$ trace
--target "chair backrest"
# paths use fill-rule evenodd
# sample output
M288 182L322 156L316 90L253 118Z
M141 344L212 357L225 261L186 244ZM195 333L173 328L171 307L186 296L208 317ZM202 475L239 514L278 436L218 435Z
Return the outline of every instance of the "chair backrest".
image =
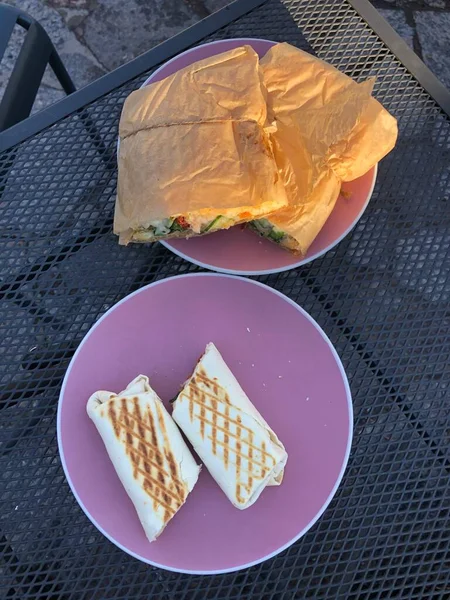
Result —
M75 91L75 87L68 74L49 37L41 25L24 11L0 2L0 62L4 54L15 26L19 25L27 31L25 39L6 87L3 98L0 104L0 132L28 117L33 105L47 65L51 66L66 93L71 93Z

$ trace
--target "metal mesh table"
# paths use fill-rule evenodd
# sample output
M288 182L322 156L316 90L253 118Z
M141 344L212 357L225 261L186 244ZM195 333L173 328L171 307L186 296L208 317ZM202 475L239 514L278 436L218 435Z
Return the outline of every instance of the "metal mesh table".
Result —
M55 420L60 385L69 361L80 340L100 315L129 292L165 276L199 270L158 245L120 248L111 232L116 182L115 147L120 110L124 99L148 74L144 59L133 67L142 74L32 136L24 134L0 154L1 281L0 410L0 545L0 597L17 600L45 598L53 600L154 598L199 600L248 598L281 599L321 599L450 598L450 538L449 515L450 246L450 120L446 114L348 2L332 0L271 0L211 34L208 39L247 36L309 45L316 54L358 79L377 74L376 95L399 120L400 135L396 150L382 162L374 195L367 211L353 232L331 252L301 269L259 279L293 298L321 324L338 350L348 374L354 398L355 436L348 468L339 491L321 520L298 543L269 562L235 574L203 577L164 572L134 560L105 540L82 513L65 482L57 451ZM209 34L225 21L223 11L195 30L197 37ZM180 41L163 46L177 53ZM436 87L441 106L449 99ZM70 98L53 111L72 106Z

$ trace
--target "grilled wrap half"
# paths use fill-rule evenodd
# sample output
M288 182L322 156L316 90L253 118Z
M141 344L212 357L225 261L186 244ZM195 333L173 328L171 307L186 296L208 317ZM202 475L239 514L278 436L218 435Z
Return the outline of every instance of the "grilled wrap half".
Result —
M197 481L200 469L193 458L180 433L158 396L151 388L147 377L140 375L130 383L124 391L118 394L106 391L98 391L89 398L87 405L87 412L102 438L109 456L120 479L135 508L148 540L152 542L156 539L181 507Z

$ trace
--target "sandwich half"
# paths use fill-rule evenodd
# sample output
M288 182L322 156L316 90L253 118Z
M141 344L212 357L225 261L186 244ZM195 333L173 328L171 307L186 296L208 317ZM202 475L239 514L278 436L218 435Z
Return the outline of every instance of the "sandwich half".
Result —
M287 205L286 193L275 161L267 118L265 94L260 75L258 56L250 46L244 46L197 62L160 81L133 92L125 102L119 126L118 183L114 222L114 230L121 244L132 242L150 242L178 237L187 237L207 234L258 218Z
M130 383L124 391L117 395L106 391L98 391L89 398L87 405L87 412L102 438L108 454L123 485L135 508L148 540L152 542L157 538L184 503L197 481L200 469L193 458L180 433L158 396L151 388L147 377L140 375Z
M331 65L285 42L272 47L259 62L267 92L268 120L274 123L275 130L271 137L274 153L287 194L288 206L277 210L253 224L254 229L269 239L296 253L304 255L325 223L337 201L342 181L351 181L365 174L394 147L397 137L397 121L372 95L374 78L358 83Z
M281 484L287 459L287 453L282 443L251 402L245 393L213 343L209 343L190 377L174 402L172 416L191 443L212 476L235 507L245 510L255 502L266 487Z

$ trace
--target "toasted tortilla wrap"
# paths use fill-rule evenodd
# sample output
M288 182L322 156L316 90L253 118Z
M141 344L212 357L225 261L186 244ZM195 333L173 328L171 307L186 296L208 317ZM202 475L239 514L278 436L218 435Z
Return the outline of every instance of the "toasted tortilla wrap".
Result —
M258 56L248 45L197 62L160 81L133 92L125 102L119 126L120 143L118 159L118 187L113 228L121 243L148 242L175 237L187 237L209 233L260 217L287 205L287 197L274 157L267 117L265 94L260 75Z
M152 542L156 539L181 507L197 481L200 469L194 460L178 429L155 392L151 389L147 377L140 375L128 385L126 389L118 395L107 391L98 391L89 398L87 405L87 412L102 438L109 456L120 479L135 508L148 540Z
M351 181L363 175L394 148L397 137L397 122L372 95L374 77L359 84L329 64L303 51L284 43L273 46L259 62L267 92L268 119L275 122L276 128L272 136L276 160L287 192L289 206L267 216L263 222L254 225L262 235L297 253L305 254L334 207L339 194L341 181Z
M172 416L187 437L213 477L235 507L242 509L248 508L256 501L266 486L281 484L287 459L287 454L282 443L251 402L228 367L214 344L209 342L193 373L174 402Z

